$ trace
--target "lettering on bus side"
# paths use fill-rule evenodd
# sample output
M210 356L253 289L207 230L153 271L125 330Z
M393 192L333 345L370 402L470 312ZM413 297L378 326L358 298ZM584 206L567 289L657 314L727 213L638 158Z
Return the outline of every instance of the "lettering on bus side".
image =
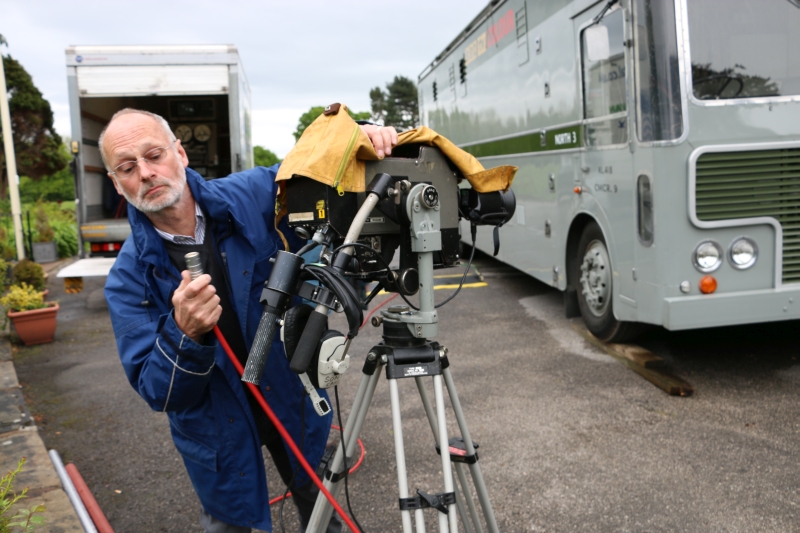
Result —
M505 14L485 31L476 36L476 38L466 46L465 53L465 65L468 65L483 54L489 49L499 44L506 36L510 35L515 28L515 14L513 9L509 9Z
M555 145L559 146L569 144L577 144L577 135L575 131L571 131L569 132L559 133L554 135L554 141Z
M618 193L618 186L615 184L602 183L594 184L594 190L597 192Z

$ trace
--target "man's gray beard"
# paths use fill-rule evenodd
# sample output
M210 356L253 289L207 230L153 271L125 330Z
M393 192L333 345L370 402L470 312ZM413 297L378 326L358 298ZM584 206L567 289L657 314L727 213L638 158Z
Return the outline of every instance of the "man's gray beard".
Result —
M185 169L181 166L179 170L179 182L157 180L149 183L149 187L145 190L139 190L137 197L133 197L123 190L123 195L127 202L143 213L155 213L172 206L181 200L186 187L186 174ZM169 187L169 193L162 193L160 197L150 201L144 199L144 195L154 187L160 185L165 185Z

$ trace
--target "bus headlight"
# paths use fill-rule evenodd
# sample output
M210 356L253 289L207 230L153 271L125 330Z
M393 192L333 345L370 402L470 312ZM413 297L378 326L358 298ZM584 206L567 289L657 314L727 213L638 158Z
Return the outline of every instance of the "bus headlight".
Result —
M755 264L758 254L758 248L755 242L751 239L747 237L740 237L735 239L731 244L728 251L728 256L730 264L735 268L741 270L749 268Z
M707 240L698 244L693 254L693 262L696 269L704 273L709 273L718 269L722 262L723 250L715 241Z

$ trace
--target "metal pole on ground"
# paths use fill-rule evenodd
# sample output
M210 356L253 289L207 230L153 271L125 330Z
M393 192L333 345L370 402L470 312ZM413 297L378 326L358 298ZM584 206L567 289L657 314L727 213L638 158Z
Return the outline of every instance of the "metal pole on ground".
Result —
M75 510L80 522L86 533L98 533L97 529L94 524L70 477L65 468L60 456L56 450L50 449L49 455L66 493Z

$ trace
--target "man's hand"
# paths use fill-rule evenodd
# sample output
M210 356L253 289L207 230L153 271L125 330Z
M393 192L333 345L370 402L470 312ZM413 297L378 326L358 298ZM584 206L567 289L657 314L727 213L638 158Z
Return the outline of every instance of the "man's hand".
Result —
M199 344L204 334L211 330L218 321L222 311L215 287L210 284L212 278L207 274L203 274L193 281L188 270L181 272L182 279L181 283L174 293L172 300L174 308L174 319L179 329L186 335Z
M398 134L394 127L389 126L385 127L373 125L360 125L360 127L370 140L379 158L391 155L391 150L393 146L397 145L398 139Z

